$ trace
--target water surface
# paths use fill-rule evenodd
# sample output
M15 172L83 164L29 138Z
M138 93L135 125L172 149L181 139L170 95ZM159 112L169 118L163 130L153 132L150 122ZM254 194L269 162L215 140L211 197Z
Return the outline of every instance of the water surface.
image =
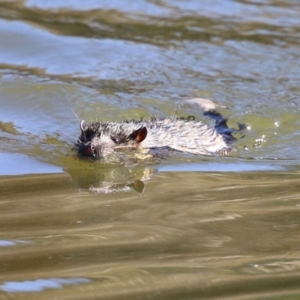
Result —
M300 78L299 68L300 48L300 9L297 1L245 1L239 0L213 1L179 0L149 1L54 1L29 0L25 1L0 1L0 196L1 216L0 259L1 263L0 294L2 298L85 299L296 299L300 297L299 284L299 178ZM236 151L229 157L206 157L172 153L165 159L137 160L132 153L120 154L114 159L102 161L78 158L71 148L79 132L79 119L111 121L156 116L193 115L202 120L201 112L180 106L181 100L194 97L208 98L229 108L219 110L227 118L230 126L237 128L240 122L247 128L237 136Z

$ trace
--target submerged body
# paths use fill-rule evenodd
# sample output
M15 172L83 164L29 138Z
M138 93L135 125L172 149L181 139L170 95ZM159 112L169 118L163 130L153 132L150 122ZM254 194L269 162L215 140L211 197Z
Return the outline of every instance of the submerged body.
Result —
M115 122L98 122L89 124L81 120L81 134L75 147L78 153L82 155L87 155L95 157L104 157L113 152L118 148L156 149L165 148L188 153L207 155L226 155L232 150L231 145L235 139L231 136L232 130L227 127L226 120L221 115L216 112L209 112L208 115L217 121L215 126L211 127L199 121L193 121L175 118L157 119L134 121L127 121L119 123Z

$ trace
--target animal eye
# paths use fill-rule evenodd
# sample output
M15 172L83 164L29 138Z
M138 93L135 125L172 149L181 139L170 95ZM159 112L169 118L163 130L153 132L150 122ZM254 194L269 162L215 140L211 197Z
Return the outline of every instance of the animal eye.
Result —
M114 143L119 144L120 142L119 138L115 137L116 136L111 136L111 139Z

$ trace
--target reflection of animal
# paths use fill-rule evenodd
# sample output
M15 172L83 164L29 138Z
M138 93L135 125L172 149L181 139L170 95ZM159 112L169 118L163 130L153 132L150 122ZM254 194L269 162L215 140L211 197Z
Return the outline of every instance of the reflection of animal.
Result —
M204 115L208 116L215 120L215 126L211 127L199 121L174 118L156 119L147 120L116 122L98 122L89 124L84 121L80 123L81 133L74 148L80 155L96 157L104 157L114 152L114 149L121 148L154 149L166 148L187 153L209 155L213 154L222 155L226 155L232 150L231 145L235 139L231 134L234 130L228 128L226 122L227 120L220 114L211 108L204 111Z
M122 192L127 192L133 190L134 190L140 194L142 194L144 190L144 185L143 181L139 180L130 181L129 179L129 181L125 181L121 183L107 182L100 182L97 186L93 186L93 184L89 189L90 193L106 194Z

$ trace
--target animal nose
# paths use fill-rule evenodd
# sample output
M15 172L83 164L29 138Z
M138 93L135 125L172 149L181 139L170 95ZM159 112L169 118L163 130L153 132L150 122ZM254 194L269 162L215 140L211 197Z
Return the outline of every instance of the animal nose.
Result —
M82 148L82 152L84 156L85 155L89 156L93 154L93 152L90 144L86 144L88 145L84 145Z

